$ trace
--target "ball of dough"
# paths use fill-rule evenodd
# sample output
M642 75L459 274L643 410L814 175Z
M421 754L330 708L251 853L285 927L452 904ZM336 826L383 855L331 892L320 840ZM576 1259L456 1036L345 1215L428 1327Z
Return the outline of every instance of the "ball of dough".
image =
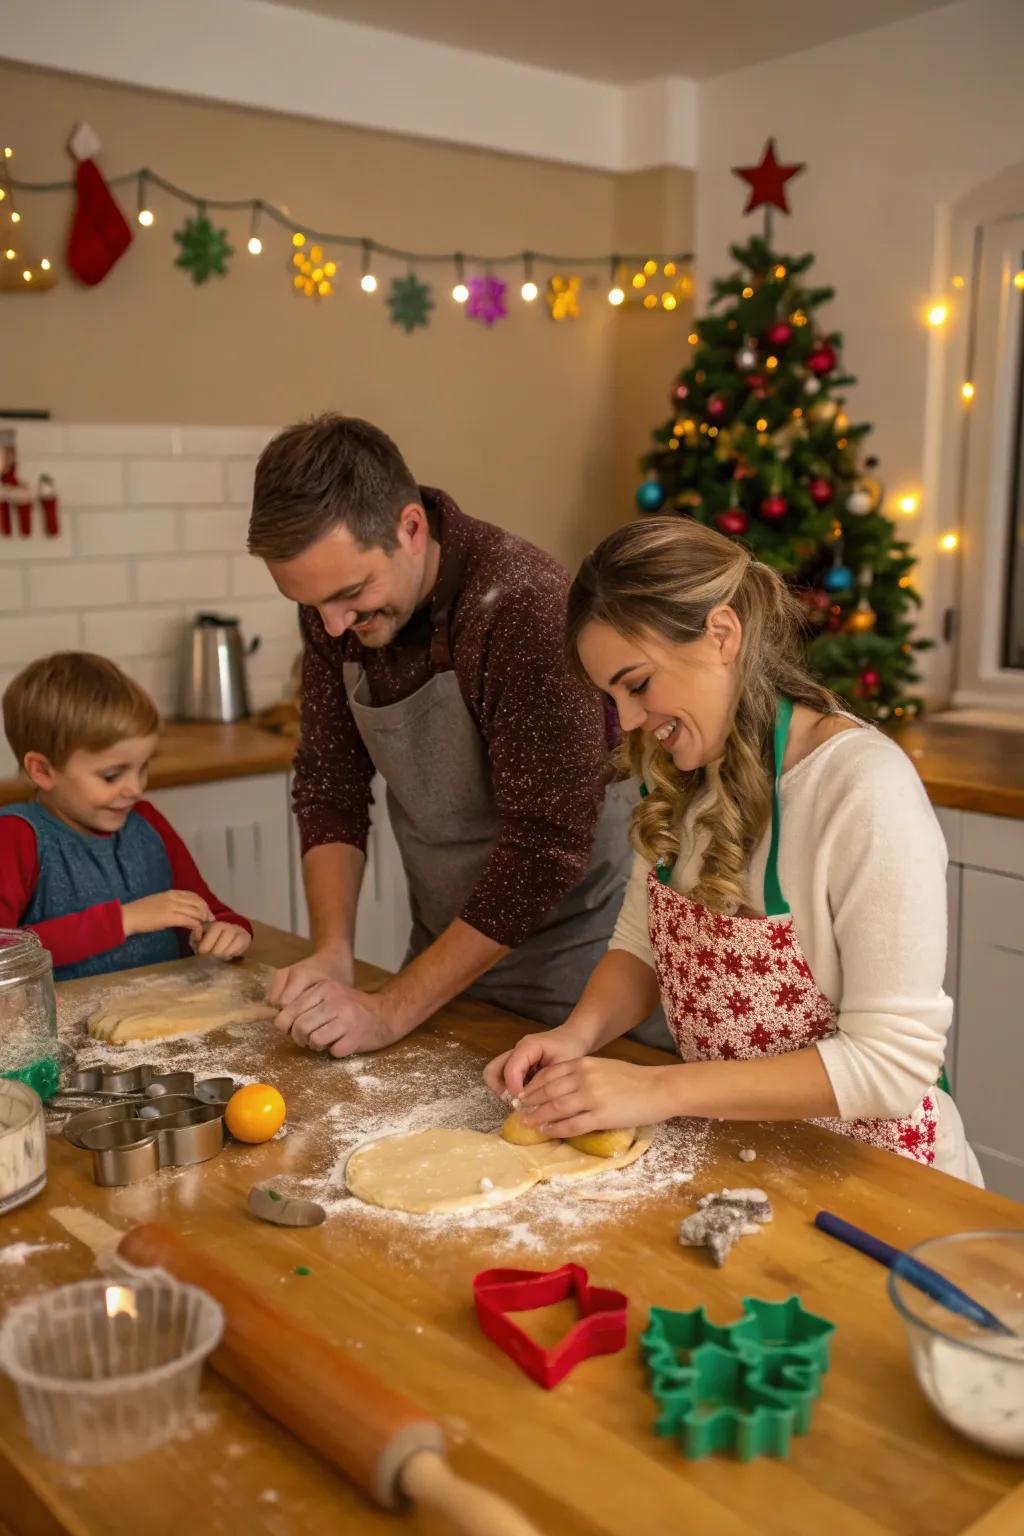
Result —
M535 1145L556 1139L536 1128L525 1124L519 1110L514 1110L507 1118L501 1128L501 1137L508 1143L519 1146Z
M626 1152L633 1144L636 1134L636 1128L628 1128L594 1132L573 1138L569 1138L569 1144L577 1150L596 1157L613 1157Z

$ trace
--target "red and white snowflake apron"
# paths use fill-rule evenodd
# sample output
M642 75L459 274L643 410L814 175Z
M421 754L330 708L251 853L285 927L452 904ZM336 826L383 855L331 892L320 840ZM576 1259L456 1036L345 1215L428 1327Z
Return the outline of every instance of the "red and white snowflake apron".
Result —
M765 917L716 914L669 886L667 865L651 870L648 882L648 926L665 1015L683 1061L741 1059L773 1056L805 1047L837 1033L837 1010L817 986L799 945L788 905L783 898L777 870L780 818L778 783L792 711L792 701L781 700L775 730L776 777L773 798L771 842L764 883ZM817 1119L813 1123L928 1164L933 1162L938 1117L936 1095L929 1091L912 1114L896 1119L855 1120Z

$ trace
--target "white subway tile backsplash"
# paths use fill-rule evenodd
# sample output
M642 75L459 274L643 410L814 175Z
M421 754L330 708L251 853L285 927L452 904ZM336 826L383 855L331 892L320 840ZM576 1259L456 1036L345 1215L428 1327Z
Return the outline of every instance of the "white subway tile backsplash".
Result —
M232 503L251 507L256 459L246 460L229 460L226 465L227 477L226 500Z
M246 554L236 556L230 563L231 594L241 597L253 597L272 596L277 593L277 588L263 560Z
M230 600L228 605L231 613L239 618L245 637L249 639L258 634L265 639L294 637L298 645L298 606L280 596L271 598L262 599Z
M64 428L53 423L40 421L25 421L13 418L0 417L0 428L12 430L16 433L16 447L19 460L26 457L35 459L65 452Z
M113 558L138 554L153 554L180 549L179 518L176 511L164 508L148 508L134 511L91 511L78 514L74 523L78 549L82 555L107 555Z
M228 458L257 456L279 429L272 427L216 427L196 426L175 428L176 443L174 451L184 456Z
M166 455L174 452L174 428L169 426L141 425L91 425L69 426L63 428L63 452L88 456L118 458L149 455Z
M20 610L24 605L24 588L21 568L17 566L0 566L0 611Z
M248 509L243 507L231 508L216 508L190 509L183 513L183 541L185 550L208 551L223 551L235 554L245 550L249 516Z
M0 690L24 664L53 650L83 648L113 657L150 690L162 712L177 710L184 638L194 613L206 609L238 616L246 639L262 638L249 666L254 707L282 698L300 645L295 606L279 596L263 562L248 555L245 548L255 462L276 428L17 422L0 420L17 432L19 476L32 486L40 472L54 476L60 501L61 535L47 539L38 508L34 508L31 538L0 539ZM15 767L0 739L0 777Z
M224 464L216 460L205 461L181 459L139 459L126 464L128 502L140 505L193 505L216 504L224 502ZM229 495L228 500L234 501L239 498Z
M181 671L181 654L176 652L169 655L144 658L117 656L113 657L123 669L149 692L162 716L172 716L177 713L179 704Z
M54 481L61 508L106 507L120 505L124 500L124 467L119 460L56 457L24 458L19 452L18 465L19 478L34 489L39 474L49 474Z
M136 596L142 602L179 598L185 601L205 600L223 595L227 590L227 561L224 557L203 556L156 559L140 559L136 565Z
M78 648L80 643L80 616L76 613L26 614L0 617L0 664L7 668L20 667L40 657L58 651Z
M84 648L101 654L140 657L179 653L186 625L185 609L180 604L148 607L129 607L86 613L82 618Z
M41 531L38 509L33 512L32 533L27 539L16 533L9 538L0 539L0 565L12 562L22 565L43 560L66 560L71 558L75 552L74 529L78 519L76 514L69 514L61 508L59 536L50 538Z
M126 561L79 561L28 567L28 603L31 608L76 609L90 607L100 608L129 601L129 567ZM2 571L0 571L0 607L7 605L2 602Z

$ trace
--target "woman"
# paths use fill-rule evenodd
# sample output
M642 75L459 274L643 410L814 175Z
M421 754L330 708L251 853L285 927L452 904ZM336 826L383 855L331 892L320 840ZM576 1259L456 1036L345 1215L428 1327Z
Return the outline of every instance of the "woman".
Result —
M486 1068L491 1090L517 1097L526 1122L560 1138L687 1115L739 1120L806 1119L981 1184L981 1175L952 1099L937 1087L953 1006L942 990L946 948L945 845L914 766L895 744L847 714L801 664L801 612L779 577L740 546L691 520L655 518L621 527L585 559L569 595L569 653L618 709L629 765L644 785L632 819L635 863L615 934L571 1016L555 1030L528 1036ZM684 1064L643 1067L590 1055L651 1013L659 994Z

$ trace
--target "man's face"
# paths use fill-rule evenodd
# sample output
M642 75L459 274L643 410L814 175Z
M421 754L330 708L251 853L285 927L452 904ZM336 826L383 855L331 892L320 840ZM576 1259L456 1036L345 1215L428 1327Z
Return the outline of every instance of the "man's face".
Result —
M268 569L281 593L291 601L317 609L329 635L338 636L351 629L365 647L379 648L388 645L426 598L433 580L428 568L428 553L431 543L429 527L423 508L410 504L398 517L397 548L389 553L380 548L362 548L343 525L332 530L299 556L287 561L267 561Z

